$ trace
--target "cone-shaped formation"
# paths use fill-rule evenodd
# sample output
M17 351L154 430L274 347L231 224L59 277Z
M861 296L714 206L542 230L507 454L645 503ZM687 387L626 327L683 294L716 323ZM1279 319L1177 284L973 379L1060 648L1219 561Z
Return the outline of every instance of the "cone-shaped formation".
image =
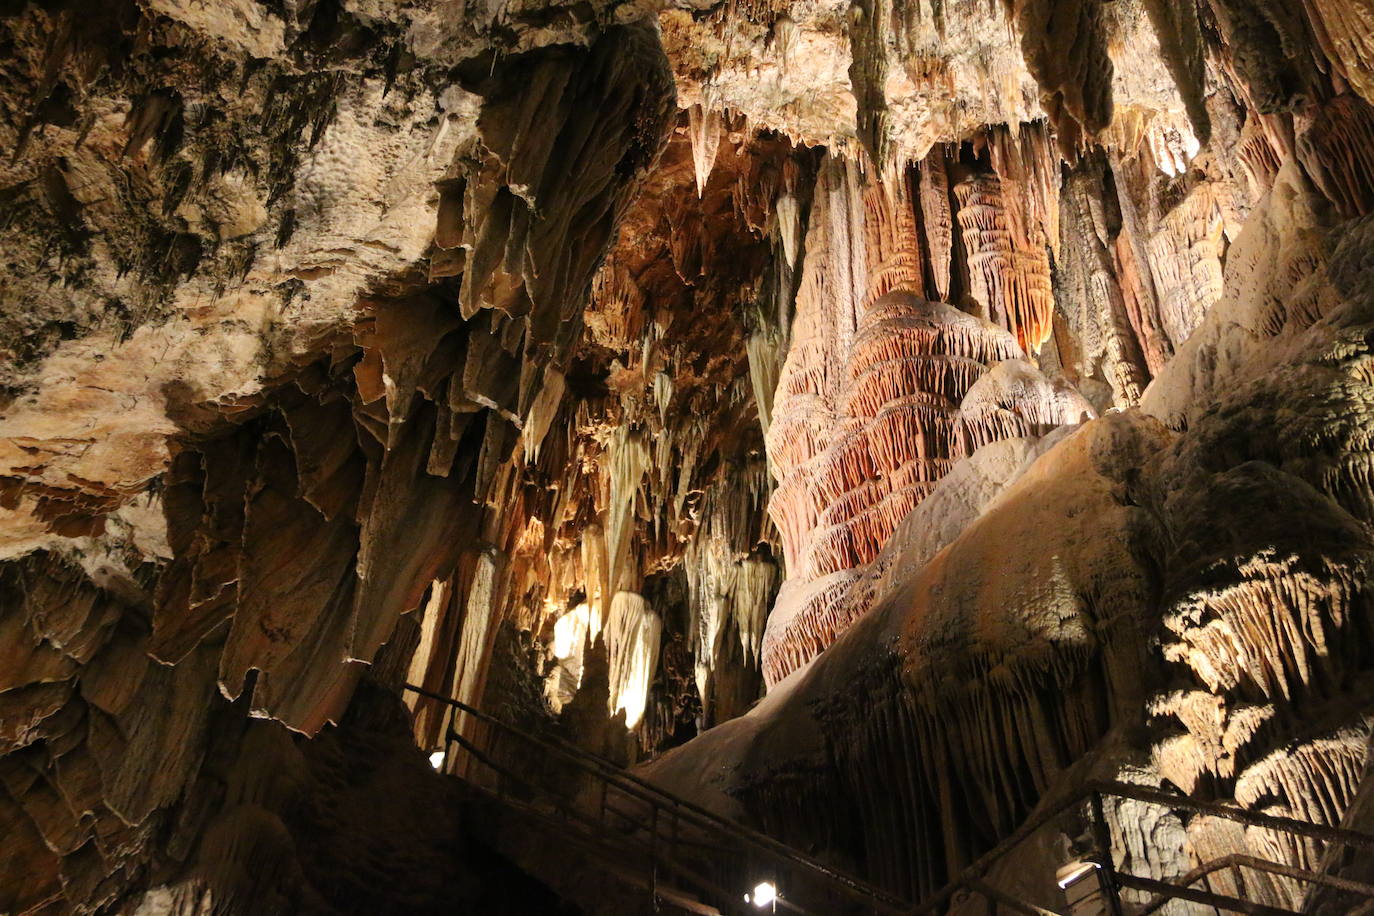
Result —
M695 179L698 197L702 196L715 164L723 131L723 116L715 109L704 110L700 104L689 109L688 135L691 145Z

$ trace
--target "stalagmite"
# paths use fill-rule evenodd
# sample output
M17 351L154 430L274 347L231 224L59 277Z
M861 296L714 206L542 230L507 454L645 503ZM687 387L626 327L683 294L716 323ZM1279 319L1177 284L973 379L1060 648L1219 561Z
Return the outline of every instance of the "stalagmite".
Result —
M787 568L799 568L807 541L821 510L811 483L819 458L830 442L835 415L838 373L832 364L848 345L867 280L867 267L855 238L860 205L856 174L839 162L826 165L813 207L806 248L809 253L797 297L798 302L789 351L780 373L767 440L768 456L778 486L768 510L780 532Z
M873 562L904 517L919 505L958 460L986 442L1043 433L1056 426L1089 418L1094 411L1080 396L1053 388L1030 364L1006 362L1020 357L1020 351L1008 333L948 306L924 302L909 293L892 293L876 300L866 312L853 340L838 398L839 415L834 441L814 458L808 481L821 508L799 564L791 564L785 614L781 595L764 640L764 672L771 686L833 642L855 619L839 610L852 576L842 574ZM989 366L999 366L993 381L978 387ZM774 502L790 498L780 486Z

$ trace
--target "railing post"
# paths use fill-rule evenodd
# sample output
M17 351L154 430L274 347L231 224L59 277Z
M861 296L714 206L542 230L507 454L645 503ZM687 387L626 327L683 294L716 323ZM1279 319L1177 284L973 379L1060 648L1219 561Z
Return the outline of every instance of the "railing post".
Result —
M657 911L657 838L659 808L657 804L651 804L650 833L650 876L651 890L655 911Z
M1101 792L1093 791L1091 795L1092 819L1092 828L1101 870L1101 884L1107 898L1108 912L1113 916L1123 916L1118 883L1115 871L1109 830L1106 822Z
M675 804L672 810L672 816L670 832L670 849L669 858L672 863L676 863L678 854L677 850L679 833L679 820L677 807Z

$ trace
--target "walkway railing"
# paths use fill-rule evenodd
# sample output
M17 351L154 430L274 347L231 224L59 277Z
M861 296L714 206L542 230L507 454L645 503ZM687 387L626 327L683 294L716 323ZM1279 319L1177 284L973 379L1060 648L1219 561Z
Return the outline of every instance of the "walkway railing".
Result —
M506 805L572 833L584 847L600 853L620 876L635 879L654 897L693 909L684 892L709 905L697 912L758 913L753 906L741 903L745 894L765 880L779 891L776 909L803 914L941 914L960 891L976 894L1009 910L1031 916L1069 916L1065 907L1027 902L988 883L992 866L1061 816L1087 807L1106 911L1111 916L1147 916L1177 898L1237 913L1291 916L1294 911L1191 886L1220 871L1230 873L1234 887L1243 892L1243 869L1318 885L1374 900L1374 885L1246 855L1231 855L1207 862L1172 884L1116 868L1103 799L1123 799L1217 817L1327 844L1374 850L1374 835L1195 800L1140 785L1100 780L1037 813L928 899L916 904L817 860L770 837L678 797L561 738L534 735L461 702L409 684L404 689L448 707L444 736L449 769L455 771L456 747L481 769L462 767L467 782ZM454 722L458 717L485 725L485 746L460 733ZM1120 896L1124 888L1154 895L1144 905L1126 906Z
M1121 871L1115 865L1103 803L1104 798L1130 799L1179 811L1208 815L1334 845L1374 850L1374 836L1357 831L1255 812L1220 804L1198 801L1145 786L1109 781L1090 782L1082 791L1040 812L964 870L957 878L913 910L913 914L940 914L960 889L976 893L1015 911L1033 916L1067 916L1068 911L1059 907L1042 906L1015 899L987 884L985 878L994 864L1065 813L1089 804L1094 847L1092 859L1100 867L1102 888L1108 913L1112 916L1128 916L1120 891L1129 888L1154 895L1142 908L1130 910L1129 916L1144 916L1157 911L1172 899L1182 899L1227 911L1250 914L1296 916L1295 912L1252 900L1195 888L1191 885L1222 869L1230 870L1238 889L1246 886L1240 876L1241 868L1331 887L1374 900L1374 886L1250 856L1230 855L1201 865L1174 884Z
M468 768L468 782L533 816L556 819L563 824L582 827L582 839L617 856L619 864L648 876L651 894L662 889L689 890L721 912L760 912L742 901L760 882L778 889L777 909L798 913L830 914L851 913L906 914L910 903L859 878L849 875L752 829L678 797L581 748L557 738L534 735L461 702L410 684L405 689L443 704L489 728L485 748L458 732L450 714L445 730L447 749L458 747L486 770L486 780ZM581 782L571 793L569 781ZM521 760L518 771L508 762Z

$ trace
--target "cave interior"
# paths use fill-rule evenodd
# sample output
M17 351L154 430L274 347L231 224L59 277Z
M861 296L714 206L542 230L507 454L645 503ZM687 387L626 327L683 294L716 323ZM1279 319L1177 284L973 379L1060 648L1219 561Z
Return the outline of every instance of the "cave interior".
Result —
M1148 913L1374 914L1374 0L0 0L0 864L0 916L751 913L1139 916Z

